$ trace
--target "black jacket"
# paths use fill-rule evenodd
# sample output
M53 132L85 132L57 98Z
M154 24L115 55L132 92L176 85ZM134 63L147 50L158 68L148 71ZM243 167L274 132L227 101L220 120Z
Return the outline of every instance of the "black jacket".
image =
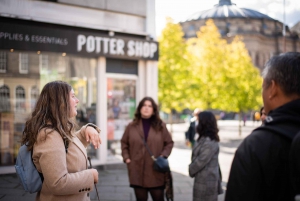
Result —
M195 141L194 139L196 132L196 120L192 120L190 123L188 130L185 132L185 135L186 139L190 141L190 142L194 142Z
M269 113L265 122L262 126L252 131L252 133L247 137L244 140L238 148L235 154L230 173L225 200L228 201L284 201L294 200L295 192L291 187L291 176L295 177L297 175L290 175L289 158L289 153L292 140L300 129L300 99L290 102L270 112Z

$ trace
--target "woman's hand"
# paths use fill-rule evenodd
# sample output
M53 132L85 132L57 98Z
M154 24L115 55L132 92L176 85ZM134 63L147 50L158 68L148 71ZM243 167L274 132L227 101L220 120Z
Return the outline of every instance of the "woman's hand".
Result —
M125 161L125 163L129 164L131 161L128 157Z
M87 141L88 142L92 143L94 145L95 149L97 149L101 146L100 145L102 142L100 138L100 134L92 127L91 126L87 126L85 129L85 137Z
M94 183L98 183L98 171L95 169L91 169L93 174L94 179Z

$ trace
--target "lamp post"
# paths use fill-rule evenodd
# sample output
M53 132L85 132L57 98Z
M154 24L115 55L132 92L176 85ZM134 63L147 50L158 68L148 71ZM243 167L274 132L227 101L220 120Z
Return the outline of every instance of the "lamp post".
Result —
M283 0L283 28L282 32L283 36L283 53L287 52L286 51L286 37L285 39L286 35L286 31L285 20L285 0Z

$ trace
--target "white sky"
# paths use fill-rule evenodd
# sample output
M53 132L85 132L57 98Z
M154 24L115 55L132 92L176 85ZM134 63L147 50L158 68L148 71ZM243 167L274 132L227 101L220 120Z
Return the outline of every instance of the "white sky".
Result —
M165 25L166 17L171 17L176 22L184 21L193 14L200 11L210 9L215 5L219 3L219 0L155 0L156 6L156 33L158 37ZM267 15L279 21L283 22L283 16L284 8L283 4L284 0L231 0L231 2L236 4L239 8L247 8L255 10ZM286 23L290 28L297 23L300 19L300 0L285 0Z

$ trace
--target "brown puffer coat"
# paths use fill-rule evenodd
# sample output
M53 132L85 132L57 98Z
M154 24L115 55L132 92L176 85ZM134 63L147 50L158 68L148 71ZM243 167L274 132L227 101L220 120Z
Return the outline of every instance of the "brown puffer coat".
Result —
M135 124L132 122L127 126L123 136L121 140L122 154L124 162L128 158L132 161L127 165L130 184L132 185L141 186L147 188L165 186L165 178L164 173L157 172L153 168L153 161L150 156L143 142L144 135L142 123L140 120L139 124ZM152 127L150 127L147 142L149 148L156 158L161 155L167 157L170 155L174 142L173 142L170 134L167 129L165 124L163 124L163 128L161 131L157 131Z

